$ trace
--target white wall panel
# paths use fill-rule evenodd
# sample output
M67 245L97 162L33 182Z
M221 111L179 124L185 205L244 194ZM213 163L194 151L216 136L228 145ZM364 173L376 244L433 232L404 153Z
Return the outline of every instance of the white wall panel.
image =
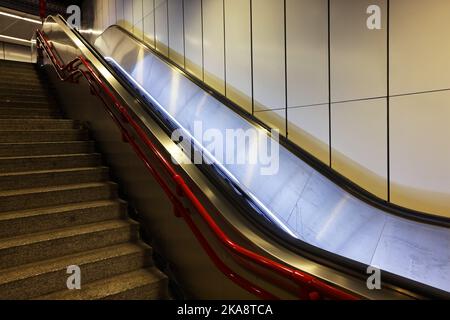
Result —
M102 26L101 6L100 0L96 0L94 3L93 9L94 11L94 29L100 31Z
M130 32L134 31L133 30L133 1L131 0L124 0L124 27Z
M341 101L386 96L387 92L387 38L386 27L387 23L386 6L386 0L331 0L331 92L333 101ZM377 5L381 8L382 30L370 30L367 26L367 20L369 16L366 12L369 5Z
M143 19L144 37L144 41L150 45L154 48L155 46L155 16L154 11L155 5L154 0L144 0L143 3Z
M249 112L252 113L252 90L251 67L251 55L250 12L250 0L225 0L225 18L226 52L226 84L227 96Z
M253 2L253 34L254 66L254 88L255 110L259 110L276 109L285 107L285 59L284 36L284 2L281 0L258 0Z
M133 0L133 34L139 39L143 39L143 27L144 29L143 22L143 0Z
M183 0L168 0L169 18L169 34L170 44L169 53L169 57L180 66L184 67L184 27L183 23L184 19L183 14Z
M284 46L284 0L252 0L253 13L249 0L136 0L97 0L92 3L94 28L100 30L117 20L129 28L136 22L136 29L144 30L144 40L153 46L157 36L159 50L183 67L186 53L186 69L197 77L219 90L248 111L252 112L252 90L255 98L255 115L270 126L279 128L282 134L286 133L286 112L284 108L287 103L289 139L302 147L325 163L329 164L328 63L328 0L286 0L286 33L287 52ZM450 181L448 166L450 160L449 131L448 127L450 92L437 93L391 98L390 114L391 198L397 204L446 216L450 210ZM331 88L333 101L373 98L387 95L387 0L331 0ZM391 0L390 39L390 94L400 94L446 88L450 87L449 41L444 41L450 26L450 2L445 0ZM387 115L386 98L332 104L331 124L332 167L367 190L383 198L387 198ZM382 30L369 30L366 25L368 5L381 6ZM287 57L287 101L285 83L285 53ZM252 79L252 43L253 47L253 84Z
M187 70L199 78L203 80L203 57L202 28L202 4L201 0L185 0L185 36L186 68Z
M155 0L155 25L156 45L156 49L163 54L167 56L168 54L169 39L168 36L168 26L167 15L168 13L167 0Z
M386 98L376 99L334 104L332 106L332 138L331 142L332 148L332 167L339 172L361 186L365 189L383 199L387 199L387 117Z
M295 108L288 108L288 136L290 140L304 149L326 164L329 164L329 105L327 104L314 106Z
M328 103L329 98L328 79L328 0L287 0L287 48L288 70L288 107L303 106L314 104Z
M108 19L109 17L108 23L109 25L113 25L116 24L117 20L116 13L116 0L108 0L108 6L109 10Z
M203 2L203 23L204 31L203 35L204 47L204 69L205 77L204 82L224 94L225 90L225 80L224 39L224 21L223 16L224 0L208 0Z
M390 107L390 115L391 127L390 131L391 157L391 201L400 205L423 211L450 217L450 128L449 124L450 114L450 92L432 93L391 98Z
M109 0L101 0L102 4L102 29L105 30L109 25Z
M124 2L128 0L116 0L116 7L115 5L116 10L116 14L117 24L123 27L125 26L124 19Z
M450 0L396 0L391 2L390 54L391 64L391 94L397 94L426 91L450 87L450 65L449 61L450 43L447 38L450 27Z

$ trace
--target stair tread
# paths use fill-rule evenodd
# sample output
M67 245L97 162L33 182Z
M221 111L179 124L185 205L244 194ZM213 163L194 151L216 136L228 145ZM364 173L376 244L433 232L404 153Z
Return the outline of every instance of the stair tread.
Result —
M80 235L93 233L129 227L138 223L130 219L114 219L116 220L105 221L84 225L72 227L68 227L52 230L35 233L0 239L0 250L5 249L30 245L36 243L50 241L58 239L69 238Z
M79 209L83 209L94 208L119 204L124 204L125 202L119 199L109 199L103 200L90 201L75 203L54 206L31 209L20 210L4 212L0 213L0 221L6 221L19 218L23 218L35 216L61 213Z
M4 103L0 101L0 110L28 110L33 111L37 110L41 110L44 108L39 108L31 107L25 108L22 106L15 106L8 103L8 105L4 105L1 103ZM45 104L42 105L44 106L51 110L60 111L60 109L53 105Z
M16 122L20 124L26 121L26 122L39 123L53 123L57 122L73 123L77 123L78 121L70 119L28 119L30 120L24 119L0 119L0 124L3 122L9 123L14 122Z
M34 116L26 115L27 116L18 117L17 115L11 116L13 115L1 115L0 113L0 119L60 119L62 118L61 115L32 115Z
M64 154L68 155L81 154L79 153L90 154L95 153L95 142L89 139L80 141L79 140L69 141L31 142L21 142L17 141L13 142L4 142L0 143L0 157L9 157L42 156L47 155L47 156Z
M82 132L87 130L83 128L77 129L47 129L43 130L37 129L28 129L25 131L22 129L10 129L2 130L0 127L0 134L3 134L7 132L16 133L20 133L22 132L27 133L31 132L46 133L51 133L70 132Z
M0 178L5 177L9 177L26 175L41 174L63 173L69 172L86 171L104 170L108 170L108 167L104 166L98 166L94 167L86 167L66 168L62 169L40 170L26 171L16 172L0 173Z
M72 144L78 144L93 143L95 142L91 140L87 140L85 141L58 141L38 142L4 142L0 143L0 147L3 146L18 145L22 145L24 146L28 145L32 146L37 145L53 145Z
M167 278L164 274L155 267L144 268L116 276L83 285L81 290L66 290L35 298L39 300L41 299L50 300L52 299L61 300L69 299L74 300L91 300L104 299L134 289L150 285L158 286L161 282L165 282Z
M124 243L78 253L64 256L35 262L3 270L0 274L0 285L13 282L48 273L66 269L69 265L76 265L81 267L86 264L111 259L115 257L129 255L135 253L143 252L151 250L152 248L140 241L136 243Z
M106 182L96 182L77 184L73 184L53 186L40 187L36 188L22 189L0 191L0 197L6 197L20 195L26 195L38 193L54 192L57 191L74 190L88 188L106 186L114 186L115 183L108 181Z
M11 157L0 157L0 160L7 160L32 159L36 159L55 158L66 158L70 157L89 156L102 156L98 153L77 153L75 154L63 154L49 155L29 156L23 156L15 157L17 156ZM17 144L15 143L10 143L13 144Z

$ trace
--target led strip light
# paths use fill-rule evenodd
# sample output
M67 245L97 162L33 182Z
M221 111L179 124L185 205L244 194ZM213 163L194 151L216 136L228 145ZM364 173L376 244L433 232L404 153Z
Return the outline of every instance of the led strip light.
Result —
M39 20L28 18L13 14L2 11L0 11L0 16L4 16L16 19L18 19L32 23L38 24L40 25L43 23Z
M105 60L112 63L116 67L121 70L124 75L135 85L163 112L186 134L190 137L193 142L211 159L213 163L220 167L221 170L252 199L264 212L270 216L273 221L277 224L286 232L293 237L298 239L298 236L283 222L272 212L254 195L244 186L240 183L238 179L227 169L206 149L193 137L191 133L184 128L174 117L151 96L133 77L116 62L114 58L110 57L105 57Z
M35 43L35 41L32 41L15 37L8 36L4 35L0 35L0 40L5 39L3 40L7 40L14 41L24 43L30 45L33 43Z

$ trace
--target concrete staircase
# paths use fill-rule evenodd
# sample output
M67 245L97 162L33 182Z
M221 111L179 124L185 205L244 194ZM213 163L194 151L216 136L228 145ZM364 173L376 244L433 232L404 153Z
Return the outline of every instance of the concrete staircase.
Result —
M51 90L45 83L34 65L0 60L0 299L167 299L167 278L153 265L151 248L139 240L138 224L127 217L127 204L118 198L117 185L110 181L108 168L102 165L101 155L96 153L93 141L89 141L89 134L81 123L63 118L55 100L50 94ZM69 276L67 269L71 264L81 268L81 290L69 290L66 283Z

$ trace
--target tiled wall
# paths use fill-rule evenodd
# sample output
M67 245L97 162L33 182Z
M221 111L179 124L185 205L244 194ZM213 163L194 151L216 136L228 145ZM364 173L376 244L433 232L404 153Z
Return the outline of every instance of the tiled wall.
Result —
M445 0L156 0L94 0L85 6L93 9L94 15L93 28L101 30L116 23L126 28L197 77L218 90L267 123L280 129L281 133L345 176L379 197L404 206L443 215L450 216L450 58L450 42L445 40L450 28L450 2ZM367 9L371 4L381 7L382 30L369 30L366 25Z

